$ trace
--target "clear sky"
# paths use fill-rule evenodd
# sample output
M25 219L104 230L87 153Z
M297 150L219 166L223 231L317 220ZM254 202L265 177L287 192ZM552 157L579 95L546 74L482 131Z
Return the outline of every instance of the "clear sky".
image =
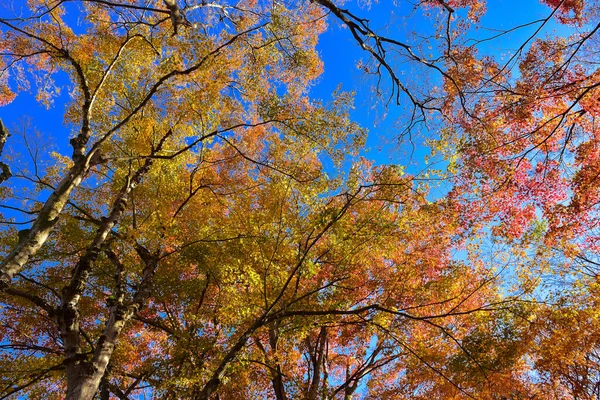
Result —
M311 96L326 102L331 99L331 93L341 85L342 90L356 92L355 107L352 118L369 131L368 147L362 154L380 164L400 163L406 166L408 172L416 173L424 169L424 157L429 151L421 145L423 137L436 132L430 132L423 126L422 137L415 136L416 148L398 138L407 117L402 108L391 103L386 107L381 101L377 102L373 92L375 80L357 68L359 61L368 59L368 55L357 46L349 31L336 21L330 20L329 30L321 37L318 48L324 62L324 72L310 92ZM44 136L51 136L50 142L63 154L70 155L68 140L74 133L63 125L64 106L68 101L69 95L64 74L57 74L54 79L65 85L49 110L38 104L35 98L35 93L21 92L13 102L6 107L0 108L0 116L12 132L16 132L26 119ZM410 43L413 33L418 31L421 35L434 32L430 22L419 12L413 11L413 6L407 2L393 2L389 0L383 0L368 6L362 1L350 1L343 5L357 15L368 17L372 28L380 34ZM497 35L498 29L507 29L532 20L546 17L551 9L535 0L495 0L487 4L488 12L482 19L484 28L471 33L475 39ZM533 25L496 40L483 43L478 49L493 56L509 58L512 53L538 26ZM13 137L7 146L20 149L23 142L17 137ZM396 66L410 80L412 71L402 63ZM381 85L384 90L389 90L389 81L385 75ZM557 24L550 24L545 32L557 29ZM439 77L432 76L428 85L435 84ZM17 6L23 0L15 0Z
M327 32L321 37L318 47L324 63L324 73L310 92L313 97L328 100L333 92L340 84L343 90L356 92L353 119L369 131L367 147L361 154L379 164L402 164L408 173L418 174L427 169L426 161L429 151L423 142L428 137L435 136L436 132L427 130L433 125L420 125L412 138L415 144L414 148L405 137L399 138L407 119L406 109L391 102L387 107L375 98L373 91L376 80L364 74L357 66L360 60L368 60L368 54L359 47L348 30L336 21L331 21ZM380 34L410 43L416 41L413 35L417 32L421 35L434 34L431 19L414 10L412 3L383 0L366 7L361 1L346 2L343 6L355 14L369 19L370 27ZM487 3L487 12L483 15L481 27L468 33L474 39L493 38L503 30L509 30L517 26L548 17L551 12L549 7L535 0L494 0ZM493 40L482 42L478 47L478 51L496 58L501 62L509 59L519 47L540 27L539 23L521 28ZM568 28L551 20L536 36L543 37L558 29L562 35ZM411 76L412 70L405 64L395 65L407 79L422 79ZM423 86L440 85L440 76L431 75L428 82L423 82ZM444 195L449 188L445 183L432 197ZM385 91L389 89L390 81L385 75L381 85ZM446 163L434 159L433 168L442 168ZM420 49L434 54L436 49Z

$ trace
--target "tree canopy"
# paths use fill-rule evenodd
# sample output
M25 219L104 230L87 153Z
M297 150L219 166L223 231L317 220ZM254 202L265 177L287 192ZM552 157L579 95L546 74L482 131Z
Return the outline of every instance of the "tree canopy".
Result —
M0 398L156 399L592 399L600 397L600 230L600 22L600 6L596 0L545 1L524 6L520 17L499 22L498 3L470 0L437 0L383 4L321 0L268 1L256 0L7 0L0 10L0 110L14 113L17 96L34 96L64 128L52 133L26 108L20 123L0 123ZM323 53L341 50L319 47L319 39L333 28L340 41L350 41L361 58L345 68L359 68L372 95L366 101L381 112L395 115L398 162L384 163L373 158L365 142L379 128L356 121L355 93L342 87L320 100L313 92L326 65ZM415 167L414 152L426 156Z

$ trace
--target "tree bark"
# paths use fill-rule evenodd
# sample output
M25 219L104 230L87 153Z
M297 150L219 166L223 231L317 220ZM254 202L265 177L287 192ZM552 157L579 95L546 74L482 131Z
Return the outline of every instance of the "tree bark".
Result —
M153 163L153 158L148 158L145 162L133 175L129 177L114 201L111 211L107 217L102 219L102 223L96 232L95 238L75 267L70 283L63 290L58 319L61 335L65 349L67 378L67 399L92 399L98 388L114 350L117 338L124 326L137 312L149 297L153 278L158 262L158 255L153 255L146 249L140 245L136 246L136 251L145 264L142 280L138 290L130 304L123 304L123 297L119 294L120 300L110 308L110 315L103 333L95 347L94 355L90 363L80 353L79 300L86 286L92 264L98 257L110 231L121 218L126 208L128 196L149 170ZM167 138L173 133L170 129L154 151L160 151Z
M89 154L88 156L78 161L69 171L67 175L59 184L55 190L49 197L40 211L28 234L18 244L0 265L0 290L8 286L16 273L20 272L29 259L42 247L56 223L64 207L68 202L71 192L80 184L89 168L89 161L93 154Z
M271 349L274 354L276 365L274 370L271 370L272 378L272 384L277 400L287 400L281 367L278 361L278 332L277 334L278 325L276 321L273 327L269 331L269 340Z
M325 361L325 352L327 340L327 331L325 327L320 328L314 348L310 342L310 338L307 338L307 344L311 361L313 368L313 375L309 386L309 390L307 396L307 400L317 400L319 389L321 386L321 369Z
M92 400L97 392L103 379L115 348L117 340L123 328L137 313L142 307L150 295L153 282L154 275L158 266L159 253L152 254L145 248L138 246L137 250L145 265L142 279L139 288L132 301L127 304L118 303L110 308L110 315L103 332L96 346L91 362L82 362L71 369L71 380L69 380L69 368L67 368L67 400Z

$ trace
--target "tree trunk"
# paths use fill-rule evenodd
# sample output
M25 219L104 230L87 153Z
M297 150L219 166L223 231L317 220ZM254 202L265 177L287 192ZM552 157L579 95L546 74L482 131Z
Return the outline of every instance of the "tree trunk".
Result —
M279 365L278 364L276 368L277 370L272 379L272 384L276 397L277 400L287 400L287 398L284 385L283 384L281 369Z

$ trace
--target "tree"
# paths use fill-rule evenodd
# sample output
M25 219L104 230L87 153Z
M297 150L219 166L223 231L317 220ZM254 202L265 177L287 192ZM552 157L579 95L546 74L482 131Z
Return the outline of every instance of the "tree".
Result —
M565 2L545 2L550 8L548 15L535 23L535 29L509 58L503 60L495 55L481 55L482 41L471 42L463 51L463 61L475 66L477 72L470 81L464 81L463 90L447 100L449 123L440 141L442 150L454 147L446 145L448 140L457 144L460 155L447 154L457 172L454 196L475 213L481 224L493 230L496 239L516 248L528 249L535 256L537 265L526 273L539 287L532 298L541 304L533 322L531 359L543 383L541 391L554 398L592 399L598 396L596 323L598 263L598 173L597 152L599 80L597 2ZM563 34L542 33L552 25ZM446 80L446 85L451 88L455 82ZM511 34L506 30L500 36Z
M532 368L546 368L544 343L533 354L535 305L521 301L535 296L524 273L521 294L506 296L500 275L486 263L477 245L491 225L499 240L517 240L538 250L553 243L547 231L527 236L515 228L514 215L531 222L538 201L543 210L558 206L548 184L558 188L565 177L550 162L536 164L537 178L515 187L509 156L529 154L522 146L494 148L479 130L536 138L552 113L561 112L555 134L580 110L552 108L561 96L584 104L595 92L592 75L562 84L562 72L546 72L545 85L562 85L559 94L526 110L527 101L509 108L513 84L538 82L526 74L543 57L561 48L536 42L524 52L523 75L515 80L462 39L484 12L480 2L421 3L416 11L429 14L440 45L438 59L422 55L427 40L412 44L378 34L364 18L327 0L292 3L245 1L233 4L218 2L57 1L16 4L15 11L0 18L1 79L0 104L9 104L19 92L35 87L39 101L51 107L54 93L67 87L72 96L63 116L72 133L70 158L62 150L41 154L29 140L23 150L32 158L14 157L2 164L4 222L1 271L2 395L51 396L71 399L130 398L146 391L156 398L351 398L358 394L375 398L522 398L546 387L529 380ZM367 133L351 120L352 94L337 91L329 105L311 99L307 93L323 67L315 47L329 17L340 22L370 59L362 67L390 83L379 83L380 94L408 107L406 132L440 112L448 116L435 149L445 154L460 149L460 159L450 158L449 171L459 169L450 195L434 198L427 176L408 174L398 165L377 165L359 156ZM585 23L579 4L556 4L554 12L566 22ZM430 88L402 78L403 62L420 74L434 74ZM540 119L516 133L514 111ZM574 44L575 53L592 39L595 29ZM31 216L30 226L18 232L13 226ZM572 182L588 189L588 184L577 171ZM550 176L535 193L531 182ZM540 357L538 365L527 362L530 356ZM510 89L487 92L489 85ZM523 88L534 97L541 89ZM1 125L2 147L8 131ZM508 214L512 222L494 223ZM544 259L541 249L531 263ZM432 87L441 79L443 91Z
M465 48L460 62L473 64L479 73L463 84L463 90L447 99L448 115L453 115L443 139L458 142L462 157L457 167L460 171L456 181L459 188L472 187L471 191L492 204L481 208L490 220L494 220L498 234L513 239L523 238L537 219L547 224L542 231L547 245L560 248L572 255L581 252L597 253L594 227L597 223L596 135L597 129L599 82L597 52L599 26L593 17L599 12L596 2L577 2L545 2L552 8L547 18L534 22L538 27L507 61L502 62L493 56L479 56L479 42ZM539 37L544 28L553 23L566 32L564 36ZM444 83L451 88L457 80ZM463 93L468 93L470 97L466 102Z

